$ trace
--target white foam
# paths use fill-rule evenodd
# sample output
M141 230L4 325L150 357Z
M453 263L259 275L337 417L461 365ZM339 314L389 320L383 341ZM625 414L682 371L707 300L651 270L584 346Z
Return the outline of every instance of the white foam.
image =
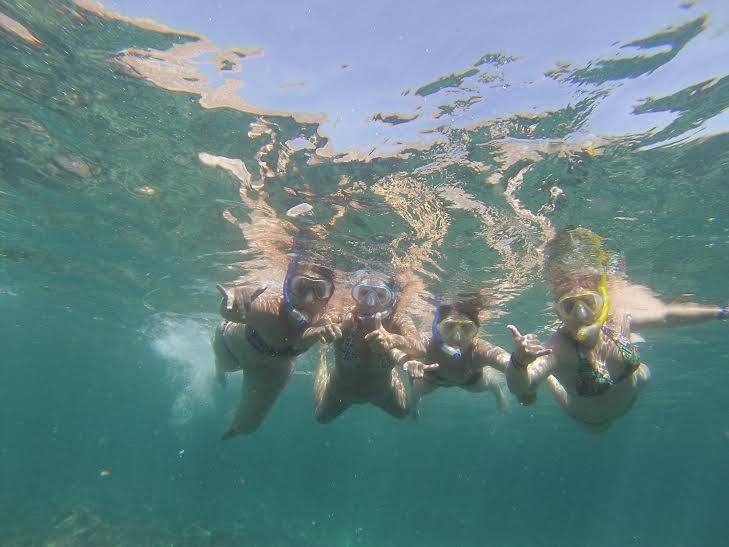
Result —
M211 343L214 321L208 318L200 317L193 318L175 314L156 314L153 319L152 326L147 330L152 339L151 344L153 348L165 361L171 384L178 392L171 409L170 420L173 426L180 427L190 422L194 416L212 408L214 402L213 393L214 385L212 372L214 359Z

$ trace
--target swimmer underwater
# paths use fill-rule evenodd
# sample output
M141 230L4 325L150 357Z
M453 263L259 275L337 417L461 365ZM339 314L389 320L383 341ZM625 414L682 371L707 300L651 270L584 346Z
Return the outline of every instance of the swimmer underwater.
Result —
M243 371L241 399L223 439L256 432L294 371L296 359L318 341L331 341L338 335L337 328L323 321L322 317L335 290L335 277L333 268L300 260L292 260L289 265L281 294L269 294L267 286L226 289L218 285L221 295L220 312L223 318L216 331L213 342L216 376L219 382L224 383L226 372Z
M618 418L629 411L650 377L650 371L640 358L637 346L630 340L635 328L641 330L694 324L716 319L725 320L729 317L727 306L720 307L688 303L662 303L648 288L630 283L621 272L611 268L610 255L603 249L603 238L587 229L578 227L559 232L547 245L545 256L545 278L554 299L554 308L562 323L545 345L552 353L538 358L530 364L512 357L506 372L509 388L524 405L535 402L538 386L545 381L553 396L570 416L591 431L605 431Z

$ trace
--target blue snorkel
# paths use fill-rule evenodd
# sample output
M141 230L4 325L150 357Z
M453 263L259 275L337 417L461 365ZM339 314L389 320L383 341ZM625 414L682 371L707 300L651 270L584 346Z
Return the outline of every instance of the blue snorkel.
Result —
M438 327L441 320L440 306L440 297L436 297L435 306L436 311L432 327L433 340L443 352L455 360L460 360L463 356L462 350L446 344L439 332Z

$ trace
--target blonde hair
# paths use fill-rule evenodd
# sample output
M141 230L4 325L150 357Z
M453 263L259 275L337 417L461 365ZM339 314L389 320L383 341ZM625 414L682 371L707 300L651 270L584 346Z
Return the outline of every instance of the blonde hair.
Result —
M566 288L570 288L577 284L598 284L603 274L607 273L611 260L610 254L603 247L603 238L589 229L581 227L575 227L558 232L556 236L549 241L545 247L545 256L544 269L546 282L551 286L553 293L558 294Z

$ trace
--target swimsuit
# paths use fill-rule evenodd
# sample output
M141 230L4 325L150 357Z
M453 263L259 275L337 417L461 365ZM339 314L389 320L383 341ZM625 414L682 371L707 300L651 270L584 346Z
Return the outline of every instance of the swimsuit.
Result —
M291 345L281 349L274 348L264 341L252 326L246 325L245 328L245 335L246 339L254 350L264 355L275 358L286 357L295 357L305 352L309 348L298 348Z
M434 370L425 371L424 375L424 379L430 383L442 387L452 387L463 386L465 387L474 385L482 378L482 371L475 371L462 382L458 382L453 380L448 379L440 375Z
M630 342L628 338L607 325L603 325L601 331L617 348L623 360L624 369L620 375L614 379L606 372L593 366L590 362L583 348L575 342L579 364L576 383L576 388L578 395L586 397L601 395L626 378L630 377L639 367L641 363L637 346Z
M349 332L345 334L340 343L335 346L337 357L345 361L355 361L360 357L356 351L354 341L359 328L359 324L356 320ZM380 369L391 369L393 365L392 361L388 355L373 353L372 356L377 365L373 368Z

